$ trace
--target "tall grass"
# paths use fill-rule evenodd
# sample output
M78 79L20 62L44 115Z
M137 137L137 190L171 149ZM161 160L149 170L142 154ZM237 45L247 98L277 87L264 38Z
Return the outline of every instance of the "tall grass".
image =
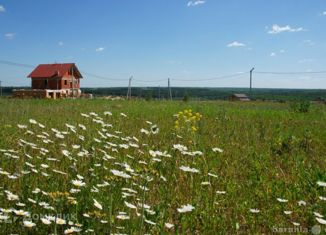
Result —
M281 228L310 228L318 223L314 211L326 216L325 198L326 194L325 187L319 186L318 181L325 182L326 110L324 106L312 106L309 113L292 112L288 104L268 103L193 102L164 102L85 100L2 100L0 102L0 170L9 174L0 174L0 208L29 211L31 217L18 216L13 212L3 211L0 215L8 216L7 222L2 218L0 225L1 233L30 233L35 234L54 233L61 234L71 227L76 227L85 232L96 233L157 234L161 233L194 234L237 234L270 233ZM187 108L203 115L196 133L180 132L174 128L175 114ZM53 222L47 226L34 214L71 215L64 226ZM188 152L201 151L202 155L189 156L174 148L175 143L188 147ZM114 175L112 168L132 176L127 179ZM142 128L149 131L155 123L160 132L147 134L141 132ZM150 150L166 152L172 157L150 155ZM79 174L86 186L76 187L71 181L78 179ZM192 211L181 213L177 210L188 204L194 207ZM200 172L196 173L182 171L180 166L187 166ZM24 227L22 220L35 222L32 228ZM8 200L8 191L18 196L19 200ZM56 128L65 138L58 138L52 128ZM45 128L29 122L31 118L42 124ZM39 202L47 202L53 209L47 209ZM36 144L36 148L24 143L19 139ZM84 156L77 156L83 149L89 152ZM112 128L94 121L101 119ZM93 198L101 204L102 209L95 206ZM44 144L44 136L53 142ZM126 221L121 219L121 212L125 212ZM170 223L175 226L169 229L164 223ZM75 132L64 124L75 126ZM26 125L25 129L18 128L17 124ZM286 199L288 202L279 202L277 198ZM77 124L83 124L87 129L83 130ZM69 150L69 156L64 155L63 150ZM71 188L81 190L73 194ZM107 111L112 112L112 116L103 114ZM41 189L40 193L34 193L36 188ZM52 170L57 170L67 174L56 173ZM212 150L219 147L223 152ZM92 116L91 112L97 113L98 117ZM84 136L84 141L80 140L79 135ZM291 210L291 215L283 212ZM81 113L90 115L84 118ZM126 202L136 207L130 207Z

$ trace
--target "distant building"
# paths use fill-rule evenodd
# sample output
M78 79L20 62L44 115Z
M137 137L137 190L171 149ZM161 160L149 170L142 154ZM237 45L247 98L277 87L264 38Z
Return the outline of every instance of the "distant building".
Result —
M231 101L250 101L250 98L245 94L234 94L230 96L229 99Z
M35 97L40 98L56 98L73 96L78 97L81 95L80 86L80 80L82 76L77 67L74 63L69 63L59 64L41 64L36 67L27 77L31 78L31 86L32 90L14 90L13 96L23 98L31 98Z

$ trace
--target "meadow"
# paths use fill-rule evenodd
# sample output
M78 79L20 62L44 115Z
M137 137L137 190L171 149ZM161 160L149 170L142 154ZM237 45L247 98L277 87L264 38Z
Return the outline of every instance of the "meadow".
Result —
M294 112L288 103L207 101L203 102L135 101L79 100L26 100L0 99L0 234L68 234L72 233L109 234L262 234L295 232L300 233L324 231L326 227L326 157L326 105L313 104L308 113Z

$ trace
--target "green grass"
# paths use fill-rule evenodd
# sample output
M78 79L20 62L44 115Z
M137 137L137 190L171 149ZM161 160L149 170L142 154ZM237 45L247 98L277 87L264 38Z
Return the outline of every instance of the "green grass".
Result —
M45 225L34 215L59 214L70 215L73 223L81 226L82 233L94 230L96 234L106 233L149 234L171 233L176 234L242 234L271 233L278 228L310 228L318 223L313 212L326 215L325 201L321 200L320 196L326 197L325 187L318 186L317 181L326 181L325 167L326 133L326 108L322 105L313 105L308 113L300 113L292 112L289 104L251 102L247 103L229 102L163 102L87 100L24 100L0 99L0 156L0 170L19 176L15 179L9 179L7 175L0 174L0 208L22 209L31 213L35 228L25 228L22 223L23 218L8 212L9 218L19 218L11 223L0 222L0 233L27 233L36 234L55 233L62 234L70 225ZM178 131L174 128L175 114L186 109L190 109L203 115L197 132ZM173 144L181 144L188 147L189 151L203 151L203 156L187 156L174 149ZM106 122L113 126L104 128L90 118L84 118L81 113L95 112ZM77 178L77 174L83 176L86 184L78 193L73 194L68 192L75 187L71 181ZM148 150L167 151L172 157L159 157L161 162L154 161ZM150 131L150 125L146 121L156 124L160 129L158 134L147 135L139 131L143 128ZM50 151L43 155L39 149L26 145L19 146L20 138ZM112 175L111 169L121 170L133 176L130 180ZM195 207L193 211L181 214L176 210L187 203ZM54 197L49 194L55 192L68 193L77 203L71 204L66 196ZM134 195L122 198L122 188L128 187L138 192ZM82 150L72 148L73 143L88 151L88 156L81 157L76 155ZM67 132L64 139L56 138L51 128ZM188 166L198 169L199 173L182 172L179 166ZM9 201L5 189L20 197L17 201ZM120 211L126 212L130 220L120 220L116 217ZM44 143L39 135L46 135L41 132L47 132L52 143ZM124 150L119 144L137 143L140 148L130 147ZM38 202L47 202L54 210L44 209ZM127 163L134 172L133 174L117 163ZM29 118L45 125L45 128L29 123ZM65 123L76 126L77 134L66 127ZM98 131L119 136L103 138ZM97 200L103 207L102 211L95 207L93 199ZM137 206L137 210L126 207L125 201ZM166 221L175 225L171 230L164 227ZM143 202L148 205L153 212L147 211L141 206ZM62 154L62 150L69 150L70 159ZM31 193L36 187L44 191L37 194ZM223 154L211 150L216 147L223 149ZM103 151L116 159L105 159ZM110 184L105 187L98 187L104 180ZM259 213L255 214L248 211L255 208L260 209ZM18 129L17 124L27 125L27 129ZM305 200L306 206L298 206L299 200ZM286 203L277 202L277 198L288 199ZM53 172L53 169L68 173L65 175ZM77 124L84 124L88 130L84 131ZM113 116L105 116L104 111L111 111ZM84 135L85 141L79 140L78 135ZM16 206L17 202L27 204L22 207ZM149 224L145 220L154 221L156 225ZM300 227L295 227L292 222L300 223ZM84 213L90 214L90 218L83 217ZM42 168L41 164L46 164L50 168ZM225 191L225 194L217 194L216 191ZM106 142L117 144L114 148ZM293 211L287 216L283 211ZM125 113L128 117L123 117L119 113ZM18 152L9 153L10 148ZM22 170L31 172L23 175ZM100 192L94 192L94 185ZM32 203L28 198L35 200L36 204ZM26 161L34 166L26 166ZM209 181L210 185L200 184ZM207 175L213 173L217 178ZM60 161L48 161L53 158ZM34 132L28 135L27 130ZM48 173L47 177L40 173ZM18 157L13 159L10 154ZM102 141L97 143L95 138ZM143 190L145 185L148 191Z

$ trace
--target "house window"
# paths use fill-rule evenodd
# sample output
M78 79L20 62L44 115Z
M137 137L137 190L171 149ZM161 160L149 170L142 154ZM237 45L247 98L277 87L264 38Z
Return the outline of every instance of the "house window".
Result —
M49 85L48 84L48 80L47 79L45 80L44 81L45 86Z
M64 85L67 85L67 80L64 80Z

